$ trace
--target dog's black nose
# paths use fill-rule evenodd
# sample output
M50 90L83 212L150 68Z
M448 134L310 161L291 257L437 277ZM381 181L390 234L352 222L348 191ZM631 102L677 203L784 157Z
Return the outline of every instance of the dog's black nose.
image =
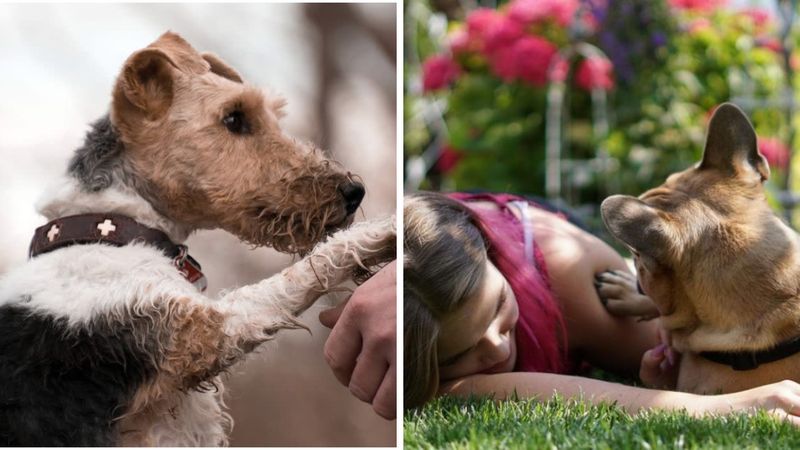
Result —
M345 201L345 207L348 215L353 213L358 209L365 194L364 186L360 183L356 182L349 182L338 187Z

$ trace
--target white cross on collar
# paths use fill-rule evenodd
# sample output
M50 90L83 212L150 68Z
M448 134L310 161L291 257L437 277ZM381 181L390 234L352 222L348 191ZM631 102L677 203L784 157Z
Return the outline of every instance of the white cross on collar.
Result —
M112 232L116 230L116 227L110 219L105 219L105 221L97 225L97 229L99 229L101 233L102 236L107 236Z
M57 224L53 224L47 234L48 240L52 243L55 239L60 233L60 229Z

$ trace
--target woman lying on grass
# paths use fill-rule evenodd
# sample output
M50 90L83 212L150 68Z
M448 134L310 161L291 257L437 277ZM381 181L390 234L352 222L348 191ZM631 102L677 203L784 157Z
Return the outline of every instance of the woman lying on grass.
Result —
M404 398L407 409L420 406L437 395L491 395L499 399L512 397L549 399L555 392L570 399L582 397L592 403L615 402L631 414L644 409L686 409L692 416L761 408L800 422L800 384L783 382L731 394L708 396L635 387L571 375L584 363L627 377L638 372L645 386L669 386L676 373L675 361L658 339L657 321L638 322L631 317L615 317L608 313L599 299L596 287L600 273L600 289L608 298L637 294L634 289L624 287L631 276L622 258L606 244L563 218L519 197L505 194L450 194L423 193L406 196L404 208L404 359Z

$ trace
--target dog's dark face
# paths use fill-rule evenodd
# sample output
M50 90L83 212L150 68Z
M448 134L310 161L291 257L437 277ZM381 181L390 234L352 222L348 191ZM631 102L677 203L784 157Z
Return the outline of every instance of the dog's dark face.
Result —
M602 203L602 217L610 233L627 246L634 256L641 286L659 308L664 326L675 333L685 335L704 325L728 330L767 311L774 299L787 294L783 273L793 261L790 242L793 236L767 206L763 184L769 175L768 163L758 151L754 129L742 111L732 104L722 104L711 118L702 162L691 168L672 175L660 186L644 193L639 198L618 195L610 197Z

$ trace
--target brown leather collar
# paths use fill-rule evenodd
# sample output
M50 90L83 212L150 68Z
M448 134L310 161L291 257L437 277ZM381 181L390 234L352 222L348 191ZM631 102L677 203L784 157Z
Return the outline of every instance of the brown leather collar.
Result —
M124 246L135 241L143 242L157 247L167 256L172 259L175 266L186 279L203 292L207 286L207 281L201 270L201 265L188 254L186 246L173 243L166 234L161 231L147 227L126 216L118 214L81 214L56 219L36 229L29 250L29 257L32 258L38 255L71 245L105 243L117 246Z

